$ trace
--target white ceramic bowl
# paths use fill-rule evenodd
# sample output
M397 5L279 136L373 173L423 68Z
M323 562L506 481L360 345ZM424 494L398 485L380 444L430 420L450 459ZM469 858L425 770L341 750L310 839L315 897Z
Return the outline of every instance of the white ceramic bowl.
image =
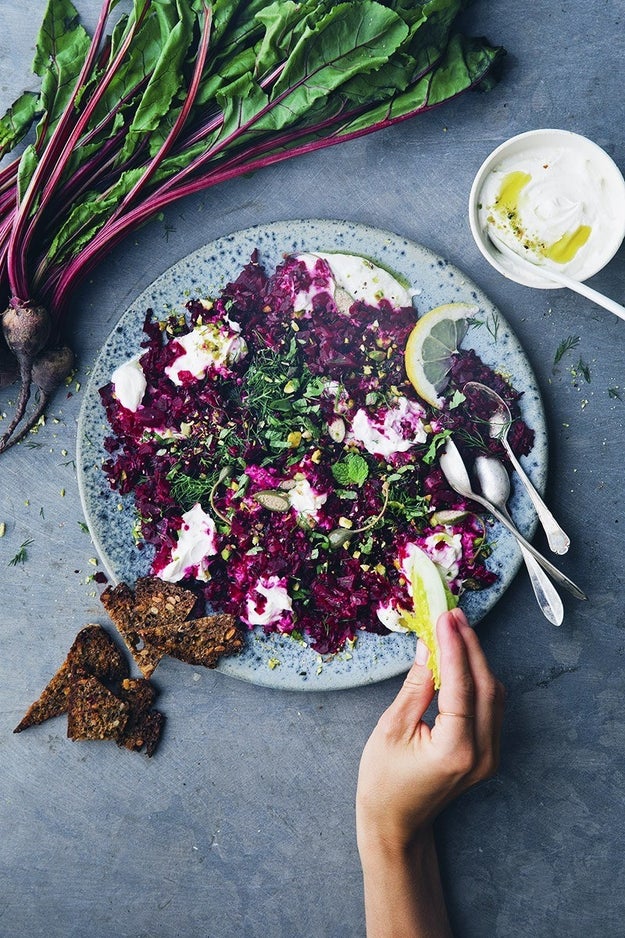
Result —
M535 215L547 216L557 203L559 212L562 206L573 211L573 201L578 200L577 207L596 219L587 241L568 262L564 263L541 257L537 259L544 271L558 270L582 282L603 268L618 250L625 237L625 180L617 166L604 150L588 138L565 130L538 129L512 137L494 150L481 166L472 185L469 201L469 221L473 236L480 251L490 264L506 277L524 285L543 289L558 288L558 284L546 281L544 276L534 276L526 264L498 251L489 238L488 229L493 223L493 193L506 174L532 166L538 166L537 175L544 169L549 175L548 187L532 180ZM536 261L536 254L525 250L520 238L508 233L508 238L517 253L529 255ZM501 237L498 223L494 231Z

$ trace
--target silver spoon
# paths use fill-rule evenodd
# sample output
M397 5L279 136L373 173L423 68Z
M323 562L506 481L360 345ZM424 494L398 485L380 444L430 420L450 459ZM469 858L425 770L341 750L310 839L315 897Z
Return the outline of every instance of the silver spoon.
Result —
M570 544L570 539L556 520L533 485L513 451L508 440L508 433L513 420L509 407L500 395L488 386L476 381L471 381L464 385L464 390L472 389L486 396L493 401L496 407L489 420L490 436L500 441L520 479L525 487L534 506L546 535L551 550L555 553L561 555L567 552Z
M538 261L533 261L529 255L521 255L499 238L490 227L487 232L488 239L498 252L518 266L545 281L546 285L556 283L582 295L596 304L615 314L622 319L625 319L625 307L584 283L556 270L542 268Z
M501 511L485 498L472 490L467 470L460 454L454 442L448 438L444 449L440 456L440 466L451 487L459 494L476 502L486 508L517 540L519 544L524 546L555 581L567 589L577 598L581 600L587 599L586 595L580 588L533 547L520 533Z
M540 608L546 619L556 626L561 625L564 617L564 607L561 599L550 579L534 557L523 544L519 544L522 556L526 566L532 588ZM510 493L510 479L505 467L496 457L486 456L478 456L475 461L475 472L483 495L496 506L508 520L512 521L507 508L507 503Z

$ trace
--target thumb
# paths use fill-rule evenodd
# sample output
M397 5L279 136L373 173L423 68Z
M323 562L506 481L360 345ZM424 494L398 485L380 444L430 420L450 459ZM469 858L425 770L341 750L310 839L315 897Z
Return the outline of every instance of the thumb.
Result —
M396 721L411 733L422 719L434 696L434 685L431 671L427 666L429 651L422 641L418 639L414 661L395 700L391 705L389 709Z

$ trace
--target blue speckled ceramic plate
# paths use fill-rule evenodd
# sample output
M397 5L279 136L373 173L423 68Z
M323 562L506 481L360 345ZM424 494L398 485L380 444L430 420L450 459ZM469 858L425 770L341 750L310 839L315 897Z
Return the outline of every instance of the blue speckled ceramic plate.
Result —
M485 362L511 377L514 387L524 390L522 409L525 420L536 432L536 444L524 467L540 491L544 491L547 465L546 429L543 410L534 375L520 345L501 314L463 273L425 248L385 231L341 221L296 220L255 227L225 236L178 262L142 293L120 319L97 360L85 394L79 423L77 464L81 498L93 540L111 581L131 583L148 572L151 554L137 549L132 533L134 518L132 497L122 498L110 489L101 467L105 454L103 442L109 430L97 390L108 382L115 367L136 353L143 335L142 329L146 308L151 307L160 316L175 308L181 309L189 296L212 296L239 273L257 247L262 262L271 269L286 252L335 250L365 255L405 277L412 285L420 313L440 304L458 301L478 303L483 324L470 330L464 344L472 346ZM414 656L414 636L397 634L382 637L363 632L352 650L323 663L315 652L284 636L265 636L260 628L251 632L243 654L223 660L218 667L225 674L275 688L294 690L333 690L369 684L406 672ZM461 603L470 621L475 625L495 604L515 576L521 560L516 542L497 525L491 534L496 546L489 563L499 576L497 583L485 591L464 594ZM525 537L532 537L537 523L525 492L517 485L510 504L512 514Z

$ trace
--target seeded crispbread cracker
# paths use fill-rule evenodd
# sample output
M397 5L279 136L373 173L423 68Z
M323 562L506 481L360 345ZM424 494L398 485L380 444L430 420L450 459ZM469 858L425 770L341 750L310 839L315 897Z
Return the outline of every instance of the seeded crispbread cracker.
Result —
M67 712L68 702L70 671L69 663L66 659L42 692L39 698L30 706L22 719L12 732L19 733L32 726L40 724L49 719Z
M134 625L144 625L157 624L161 622L176 622L186 620L198 600L194 593L176 584L164 581L157 577L144 577L138 579L135 585L132 616Z
M82 669L72 670L68 699L68 719L67 736L73 740L101 740L105 739L118 740L127 725L129 717L129 704L118 697L110 690L94 675Z
M39 698L31 706L13 732L17 733L66 712L73 670L81 669L104 681L120 681L128 675L128 665L116 644L100 625L87 625L77 635L64 662L44 689Z
M140 751L144 746L148 758L153 755L160 739L165 721L165 717L163 713L155 708L142 715L131 733L125 734L122 741L125 748L135 751Z
M128 722L118 739L119 745L131 750L138 751L145 747L148 756L152 756L159 741L164 723L164 716L160 711L151 708L156 696L156 691L150 681L143 678L127 678L121 684L119 695L129 705Z
M235 617L227 614L216 614L186 621L142 627L139 631L146 643L168 655L189 664L200 665L211 668L215 668L221 657L239 652L243 646L243 638L241 632L237 627Z
M14 732L18 732L63 713L68 715L67 734L73 741L109 739L132 751L145 750L148 756L153 755L160 738L164 721L163 714L152 708L156 695L155 687L146 678L130 678L127 659L105 629L98 625L88 625L78 633L65 660L37 700L30 708Z
M195 594L179 585L165 582L156 577L138 578L134 591L124 583L106 589L101 596L102 601L145 678L149 679L163 656L168 655L190 664L197 664L212 668L216 667L220 657L240 651L244 643L234 616L221 614L194 619L187 619L197 601Z
M129 704L131 718L135 718L151 708L156 698L156 690L153 684L149 680L142 678L135 678L129 677L122 680L119 690L119 696Z
M68 655L68 660L71 668L80 667L105 682L114 682L121 681L129 675L129 670L127 660L107 631L101 625L86 625L77 635Z
M161 651L145 642L139 634L135 626L134 610L135 606L135 597L133 592L127 584L121 583L114 587L107 587L101 595L101 601L145 678L149 680L163 655Z
M134 604L134 596L133 592L128 585L123 582L114 587L108 586L101 595L100 599L115 624L121 623L127 627L131 626L132 618L132 611Z

